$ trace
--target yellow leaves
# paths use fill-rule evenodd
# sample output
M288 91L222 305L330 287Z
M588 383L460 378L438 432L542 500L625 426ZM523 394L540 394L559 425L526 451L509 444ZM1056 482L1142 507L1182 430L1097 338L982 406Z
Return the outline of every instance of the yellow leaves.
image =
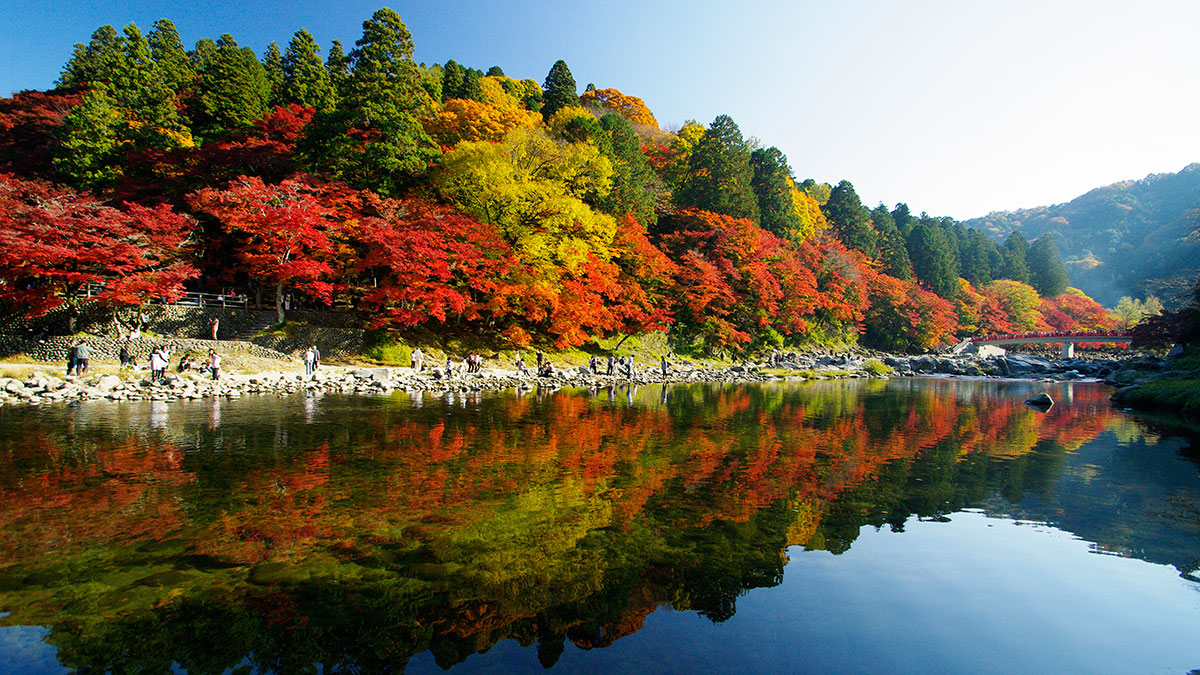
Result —
M534 128L540 124L540 115L515 106L499 107L466 99L451 99L445 103L442 110L423 122L424 130L439 144L447 147L454 146L463 141L481 141L498 142L509 132L518 128Z
M617 89L609 88L585 91L581 96L581 101L584 106L597 105L605 111L619 114L626 118L631 124L649 126L657 128L659 123L641 98L624 94Z
M555 137L563 137L566 125L572 120L579 117L590 119L595 119L591 112L579 106L569 106L561 109L555 113L547 123L547 126Z
M796 241L803 241L828 228L828 222L818 203L813 197L798 189L794 182L788 178L793 209L801 223L801 227L788 233L789 238Z
M612 257L609 249L618 226L612 217L592 210L586 202L606 195L611 187L611 162L588 143L563 144L555 142L542 131L521 128L511 132L499 143L465 141L443 156L441 169L434 179L442 194L479 221L497 225L522 258L555 278L562 273L557 267L573 272L591 253L604 260Z

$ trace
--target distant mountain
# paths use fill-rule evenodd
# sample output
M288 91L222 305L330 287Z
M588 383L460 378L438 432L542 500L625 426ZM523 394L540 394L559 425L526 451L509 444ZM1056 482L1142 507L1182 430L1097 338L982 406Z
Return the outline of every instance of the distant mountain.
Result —
M1113 306L1122 295L1141 297L1151 292L1170 304L1178 302L1200 276L1200 237L1191 234L1200 224L1200 164L1191 164L1175 174L1151 174L1139 181L1125 181L1095 189L1065 204L994 213L964 222L1003 242L1013 231L1019 231L1030 241L1047 233L1055 233L1073 285L1106 306Z

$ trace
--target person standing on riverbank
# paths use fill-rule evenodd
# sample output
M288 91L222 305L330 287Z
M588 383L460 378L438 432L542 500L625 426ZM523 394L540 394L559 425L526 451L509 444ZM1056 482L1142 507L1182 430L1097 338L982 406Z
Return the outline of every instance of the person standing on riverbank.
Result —
M303 354L303 360L305 367L305 376L311 376L314 368L314 360L315 358L313 348L309 347Z
M210 321L211 339L215 341L218 340L219 318L215 317Z
M76 350L76 371L77 375L84 375L88 372L90 359L91 347L85 342L80 342Z
M77 366L78 342L77 340L72 340L69 344L66 356L67 364L66 374L69 375L75 374Z
M661 357L661 366L662 374L665 378L668 374L669 370L669 365L665 355Z
M611 353L607 360L607 368L606 375L611 376L615 374L616 359Z
M214 381L219 380L219 373L221 365L221 356L215 352L215 350L210 348L209 353L209 366L212 374L212 378Z
M418 346L412 352L410 356L411 366L414 371L420 373L423 369L423 362L424 354Z

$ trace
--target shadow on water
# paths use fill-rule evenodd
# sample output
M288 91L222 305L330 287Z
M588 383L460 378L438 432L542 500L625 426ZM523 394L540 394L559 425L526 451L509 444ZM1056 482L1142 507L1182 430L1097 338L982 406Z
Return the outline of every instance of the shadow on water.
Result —
M1168 564L1193 579L1200 553L1197 457L1191 440L1114 412L1101 385L1049 385L1057 405L1042 414L1023 405L1033 383L897 380L756 386L709 385L442 395L248 397L238 401L99 403L0 412L0 612L0 626L42 625L63 666L122 671L167 670L177 663L191 672L214 673L245 666L276 672L402 669L413 656L429 652L446 669L507 639L534 648L542 666L553 666L567 646L601 648L639 631L653 610L666 606L723 623L748 590L781 584L790 546L838 554L849 551L866 526L901 532L915 519L936 521L964 508L1056 525L1113 554Z

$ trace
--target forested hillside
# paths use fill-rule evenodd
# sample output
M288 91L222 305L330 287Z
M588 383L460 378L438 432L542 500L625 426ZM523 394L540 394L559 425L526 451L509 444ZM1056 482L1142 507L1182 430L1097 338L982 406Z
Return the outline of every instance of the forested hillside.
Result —
M410 32L395 11L382 8L363 24L362 36L349 51L336 40L324 53L305 29L259 56L227 34L185 48L169 19L150 29L101 27L74 52L54 90L23 92L0 102L0 300L8 311L35 314L63 304L102 303L115 311L177 296L186 288L234 288L276 304L282 318L284 295L364 310L373 329L397 332L424 325L478 334L508 345L580 346L600 337L666 330L679 352L728 354L813 345L861 343L888 350L925 350L977 333L1107 328L1116 320L1098 304L1070 286L1054 237L1010 236L1002 244L951 219L911 213L907 205L866 207L848 180L835 186L799 179L784 152L746 137L729 116L665 131L641 98L610 87L578 86L565 62L554 62L543 80L508 76L502 67L416 63Z
M1121 295L1139 297L1151 294L1178 301L1180 293L1190 293L1200 267L1200 240L1191 234L1200 224L1193 213L1200 207L1200 164L1193 164L1176 173L1151 175L1139 181L1126 181L1095 189L1065 204L989 214L985 217L966 221L966 225L984 230L1001 240L1017 230L1031 240L1049 233L1058 237L1072 284L1106 305L1112 306Z

